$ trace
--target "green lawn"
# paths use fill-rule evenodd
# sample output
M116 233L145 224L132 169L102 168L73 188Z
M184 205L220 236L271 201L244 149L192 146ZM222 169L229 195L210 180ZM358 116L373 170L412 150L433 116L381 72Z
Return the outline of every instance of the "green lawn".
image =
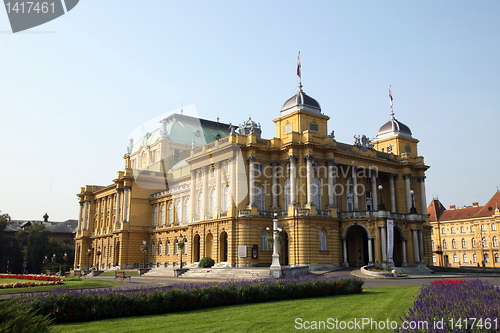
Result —
M125 270L125 275L128 276L134 277L139 276L138 271L139 270ZM97 276L103 277L106 276L110 276L114 277L115 275L115 271L107 271L105 272L104 272Z
M31 292L52 290L58 288L72 288L70 289L87 288L111 287L122 284L121 282L107 281L103 280L85 279L69 279L64 281L64 285L40 286L36 287L16 288L0 289L0 294L9 294ZM14 280L9 282L24 281L30 281L34 282L34 280L7 279L1 279L1 281L6 280Z
M362 318L370 318L376 321L394 320L400 323L399 317L403 315L413 304L415 297L419 293L420 286L390 287L367 288L360 294L264 303L206 309L172 314L114 319L81 323L54 325L54 331L69 332L157 332L176 332L180 331L199 332L285 332L296 331L296 318L302 318L302 324L306 321L326 321L330 318L345 321L362 320ZM351 332L390 332L394 330L377 330L365 325L365 330L347 330ZM334 329L329 331L347 331Z

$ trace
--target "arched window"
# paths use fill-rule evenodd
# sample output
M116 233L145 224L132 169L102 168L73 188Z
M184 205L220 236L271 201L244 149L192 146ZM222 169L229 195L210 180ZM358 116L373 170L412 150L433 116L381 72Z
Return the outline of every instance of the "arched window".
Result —
M487 238L485 237L483 237L482 242L482 246L484 247L488 247Z
M443 249L447 249L447 241L445 240L443 240Z
M224 190L224 211L228 211L230 206L230 190L229 186L226 186Z
M152 242L151 249L151 254L154 255L155 255L155 244L156 243Z
M173 203L170 203L168 209L168 223L170 224L174 223L173 216Z
M367 191L365 192L366 210L368 211L372 211L373 209L373 202L372 193L371 191Z
M466 264L468 263L468 258L467 254L464 254L463 257L463 263Z
M472 248L476 248L476 240L473 238L472 237L471 244L472 244Z
M452 248L456 249L457 248L457 244L455 239L453 239L452 242Z
M187 254L187 241L188 240L184 239L184 254Z
M353 192L352 188L348 188L346 192L346 207L347 211L353 211Z
M199 219L202 219L203 207L203 192L200 192L198 198L198 213Z
M320 247L320 251L325 251L327 250L326 243L326 234L324 230L320 230L319 233L319 239Z
M175 212L176 216L176 222L179 223L181 222L181 214L182 216L181 205L182 203L180 199L178 199L176 203L176 208Z
M313 198L313 202L316 207L316 209L321 210L322 206L321 197L321 186L320 181L317 177L313 177L311 190L312 192Z
M166 255L170 255L170 241L167 241L167 244Z
M451 227L451 233L454 234L455 232L455 228L453 227Z
M434 254L432 255L433 263L436 263L436 255Z
M433 251L435 248L435 244L434 240L431 240L431 247Z
M202 181L203 179L203 172L199 172L199 181Z
M154 211L153 221L153 225L155 226L157 225L158 215L158 208L159 207L155 206Z
M178 252L178 242L176 238L174 246L175 248L174 247L174 252L177 256Z
M290 178L289 178L287 179L286 179L284 187L285 187L285 211L287 211L289 206L291 202L291 198L290 189L291 189L290 184Z
M495 256L495 263L499 263L500 262L500 258L498 253L496 253Z
M265 195L264 190L262 186L256 186L255 188L254 186L255 202L258 211L264 211L265 209Z
M490 262L489 255L490 254L485 253L484 256L484 260L487 264L488 263Z
M165 213L165 204L162 205L161 214L161 224L164 225L165 223L166 216Z
M458 255L456 254L455 253L453 257L454 259L454 263L458 263Z
M268 235L267 231L266 230L262 230L260 234L261 242L261 251L268 251L269 249L267 241L266 243L266 238Z
M495 235L492 240L493 241L493 245L494 247L498 247L498 239Z
M159 245L159 254L161 257L162 253L162 242L160 242Z
M462 239L462 248L466 248L466 240L464 239Z
M473 254L473 262L476 263L477 263L477 255L475 254Z
M188 197L185 201L184 208L184 221L188 222L189 220L190 204L190 200Z
M210 209L212 214L215 214L216 202L216 191L217 190L213 189L210 194Z

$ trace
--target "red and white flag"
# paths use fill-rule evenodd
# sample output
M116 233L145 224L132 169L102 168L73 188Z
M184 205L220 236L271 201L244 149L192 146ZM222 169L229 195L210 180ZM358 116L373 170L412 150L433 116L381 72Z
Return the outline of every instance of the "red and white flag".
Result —
M389 94L390 102L390 106L393 107L393 99L391 91L391 86L389 86Z
M301 77L301 71L300 56L300 52L299 50L298 56L297 71L297 76Z

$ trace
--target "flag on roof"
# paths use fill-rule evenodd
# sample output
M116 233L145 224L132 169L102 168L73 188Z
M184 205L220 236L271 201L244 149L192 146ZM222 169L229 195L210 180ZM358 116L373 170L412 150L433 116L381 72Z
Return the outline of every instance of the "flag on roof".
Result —
M297 76L301 77L301 71L300 56L300 52L299 50L298 56L297 71Z
M389 94L390 102L390 106L393 107L393 99L391 91L391 86L389 86Z

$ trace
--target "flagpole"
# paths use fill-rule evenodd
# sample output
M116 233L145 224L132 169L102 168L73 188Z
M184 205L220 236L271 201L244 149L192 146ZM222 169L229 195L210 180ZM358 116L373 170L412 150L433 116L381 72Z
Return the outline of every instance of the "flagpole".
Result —
M301 72L300 55L300 50L298 53L297 73L297 74L299 78L299 89L300 91L302 87L301 80Z
M393 99L391 91L391 85L389 85L389 96L390 100L391 112L391 118L395 117L394 116L393 107Z

